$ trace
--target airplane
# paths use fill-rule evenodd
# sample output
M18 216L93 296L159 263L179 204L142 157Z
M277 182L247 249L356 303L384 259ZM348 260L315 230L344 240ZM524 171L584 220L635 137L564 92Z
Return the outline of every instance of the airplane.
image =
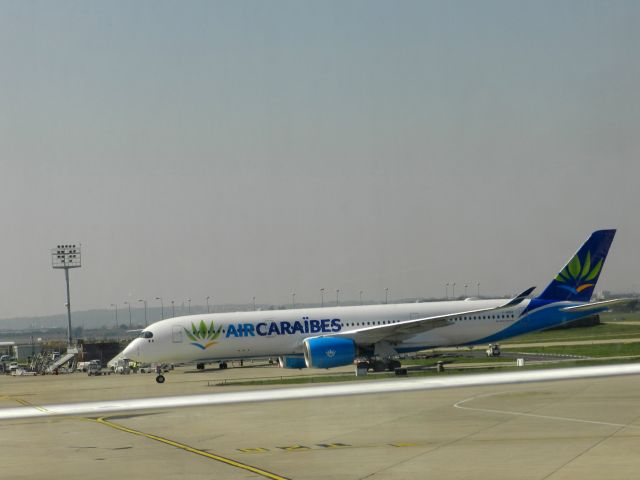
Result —
M392 370L401 366L396 358L402 354L443 347L470 346L497 342L512 337L561 325L608 310L612 306L626 299L617 299L589 303L616 231L615 229L594 231L538 297L528 299L535 286L510 299L469 299L454 301L333 307L189 315L162 320L147 327L123 351L122 356L138 362L153 363L197 363L198 369L203 369L205 363L220 362L220 368L225 368L228 360L277 357L282 368L316 368L325 369L354 364L377 371ZM162 384L166 379L160 372L155 380Z

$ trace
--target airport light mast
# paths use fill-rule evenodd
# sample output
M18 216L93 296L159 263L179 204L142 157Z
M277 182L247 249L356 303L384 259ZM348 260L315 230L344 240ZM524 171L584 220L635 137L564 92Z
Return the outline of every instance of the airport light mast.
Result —
M70 297L69 274L69 268L81 268L81 247L74 244L72 245L59 245L51 250L52 264L52 268L57 269L64 269L65 273L67 300L66 304L68 321L68 347L72 346L71 308Z

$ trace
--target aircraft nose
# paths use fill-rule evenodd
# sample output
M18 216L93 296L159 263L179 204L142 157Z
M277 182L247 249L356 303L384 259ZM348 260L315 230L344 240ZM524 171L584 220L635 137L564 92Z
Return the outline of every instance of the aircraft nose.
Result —
M140 346L140 339L136 338L123 350L123 357L128 358L137 362L142 362L142 354Z

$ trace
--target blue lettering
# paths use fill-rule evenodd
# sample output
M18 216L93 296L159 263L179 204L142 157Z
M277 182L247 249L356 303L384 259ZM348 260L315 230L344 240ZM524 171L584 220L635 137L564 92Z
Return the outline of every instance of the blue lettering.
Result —
M317 333L321 331L321 322L318 320L311 320L309 321L310 325L310 332L313 333Z
M338 332L340 331L342 327L340 319L332 319L331 322L331 331L334 332Z
M330 320L328 319L323 319L321 320L322 328L322 332L326 333L329 332L330 332L329 326Z
M270 325L268 333L268 335L274 335L272 334L279 335L280 335L280 332L279 332L277 323L273 322Z
M255 336L254 333L254 325L249 323L245 323L244 326L244 336Z
M233 324L229 324L229 325L226 332L226 336L227 338L230 336L238 337L238 333L234 325Z
M304 329L302 323L299 321L295 321L293 325L292 333L295 334L296 332L303 333L304 333Z
M304 333L309 333L309 324L308 319L306 320L304 320Z
M262 336L266 336L267 334L267 332L265 330L267 325L265 324L267 323L260 323L256 325L256 331L258 335Z
M287 334L292 334L293 332L291 327L291 323L286 321L284 321L280 323L281 333L282 335Z

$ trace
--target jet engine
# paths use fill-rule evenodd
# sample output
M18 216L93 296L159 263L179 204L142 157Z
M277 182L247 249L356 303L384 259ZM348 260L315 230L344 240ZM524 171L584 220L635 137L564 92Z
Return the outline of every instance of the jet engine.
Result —
M307 366L305 362L304 356L300 355L292 355L288 356L280 356L278 360L280 368L295 369L301 369Z
M326 337L306 338L303 343L303 349L306 366L310 368L330 368L352 364L356 356L356 347L354 341L346 338Z

